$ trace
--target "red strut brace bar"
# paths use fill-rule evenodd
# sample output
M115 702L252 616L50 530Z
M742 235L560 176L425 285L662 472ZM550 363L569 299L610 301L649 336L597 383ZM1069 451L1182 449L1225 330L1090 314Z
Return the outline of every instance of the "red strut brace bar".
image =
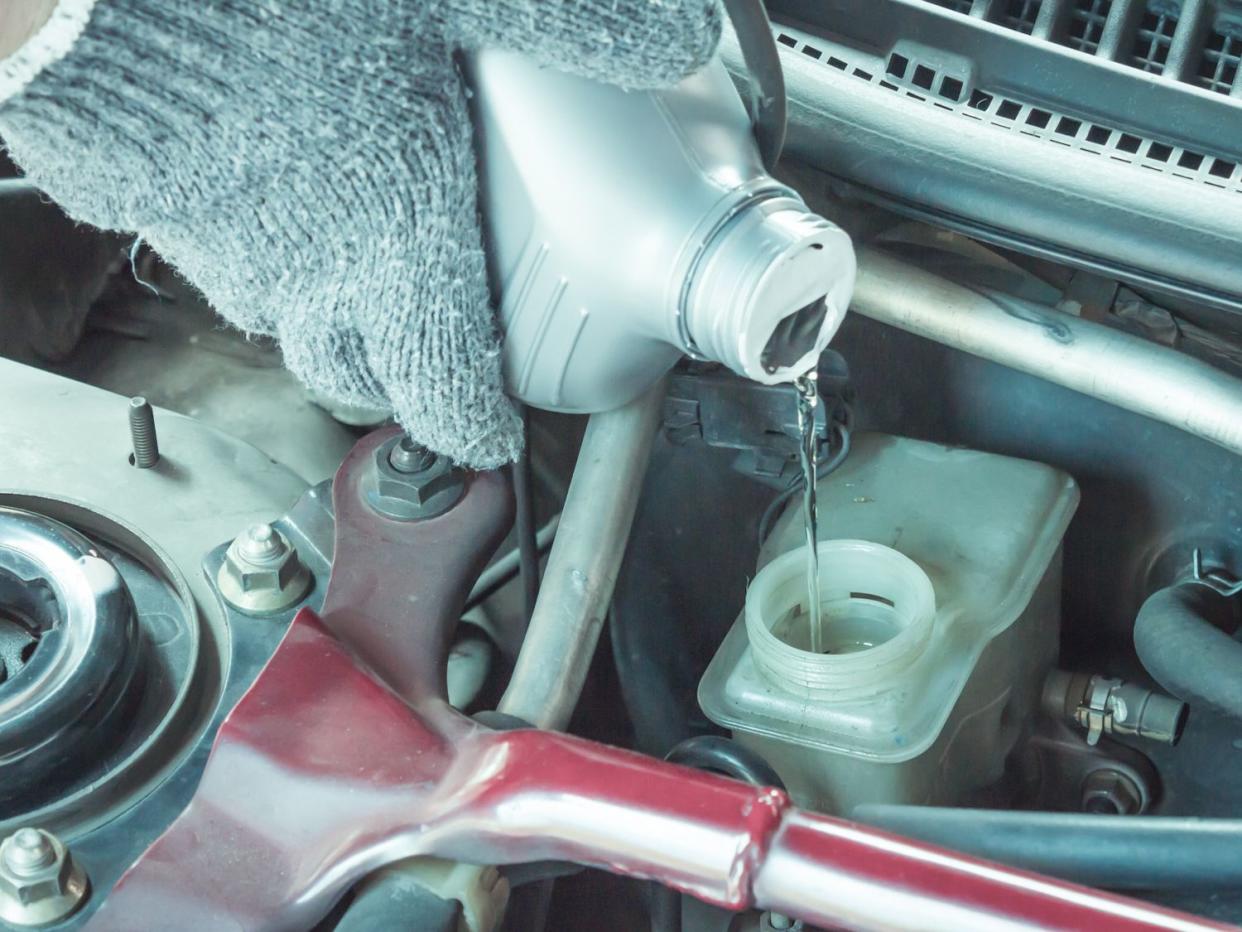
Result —
M363 480L374 450L394 432L381 431L360 440L335 479L336 551L322 618L303 609L261 674L221 726L196 793L185 811L127 872L91 922L90 929L307 929L354 883L381 865L413 855L432 855L487 865L561 859L660 882L726 908L762 907L837 929L1223 929L1195 917L948 852L835 818L799 811L779 789L758 788L562 734L533 730L494 732L453 711L443 696L447 646L469 586L508 528L512 506L506 482L497 473L472 474L463 500L443 517L405 524L375 515L363 501Z

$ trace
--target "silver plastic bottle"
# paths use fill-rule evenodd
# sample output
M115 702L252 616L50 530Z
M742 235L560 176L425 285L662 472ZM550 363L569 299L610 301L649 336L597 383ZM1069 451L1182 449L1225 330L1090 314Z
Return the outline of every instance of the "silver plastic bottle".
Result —
M570 412L601 412L633 400L684 354L724 363L737 372L764 383L789 381L811 368L847 310L855 275L854 251L845 232L809 211L797 194L768 175L762 166L743 104L719 59L667 92L630 92L542 67L512 53L490 50L474 55L471 66L480 143L484 218L493 287L499 303L507 383L511 394L537 407Z

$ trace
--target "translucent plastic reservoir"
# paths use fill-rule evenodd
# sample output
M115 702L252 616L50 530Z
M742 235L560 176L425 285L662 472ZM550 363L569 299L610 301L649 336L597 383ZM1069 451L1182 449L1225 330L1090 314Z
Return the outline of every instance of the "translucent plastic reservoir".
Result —
M700 682L699 702L707 716L768 758L800 803L843 813L860 802L954 803L1000 776L1003 762L1037 705L1040 680L1055 660L1059 621L1060 543L1079 499L1074 480L1047 465L878 434L859 435L847 463L820 484L819 552L822 653L809 652L804 524L799 507L790 507L777 523L763 551L742 612Z

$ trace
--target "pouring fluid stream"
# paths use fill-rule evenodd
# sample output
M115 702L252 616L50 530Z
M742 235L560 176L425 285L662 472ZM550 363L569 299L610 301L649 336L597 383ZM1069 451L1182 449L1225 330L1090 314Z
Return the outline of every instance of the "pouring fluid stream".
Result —
M795 381L800 442L799 450L803 484L803 502L807 547L807 580L808 600L806 616L809 627L809 644L811 652L817 655L823 653L823 643L819 578L817 498L818 441L815 422L815 410L819 402L815 369Z

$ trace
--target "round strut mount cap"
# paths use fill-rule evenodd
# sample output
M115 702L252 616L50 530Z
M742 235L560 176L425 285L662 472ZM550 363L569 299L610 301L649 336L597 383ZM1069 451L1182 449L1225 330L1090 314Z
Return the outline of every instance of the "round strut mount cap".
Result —
M46 516L22 510L0 507L0 813L31 812L55 798L59 790L114 746L125 731L141 656L135 611L128 588L118 570L94 544L72 528Z

